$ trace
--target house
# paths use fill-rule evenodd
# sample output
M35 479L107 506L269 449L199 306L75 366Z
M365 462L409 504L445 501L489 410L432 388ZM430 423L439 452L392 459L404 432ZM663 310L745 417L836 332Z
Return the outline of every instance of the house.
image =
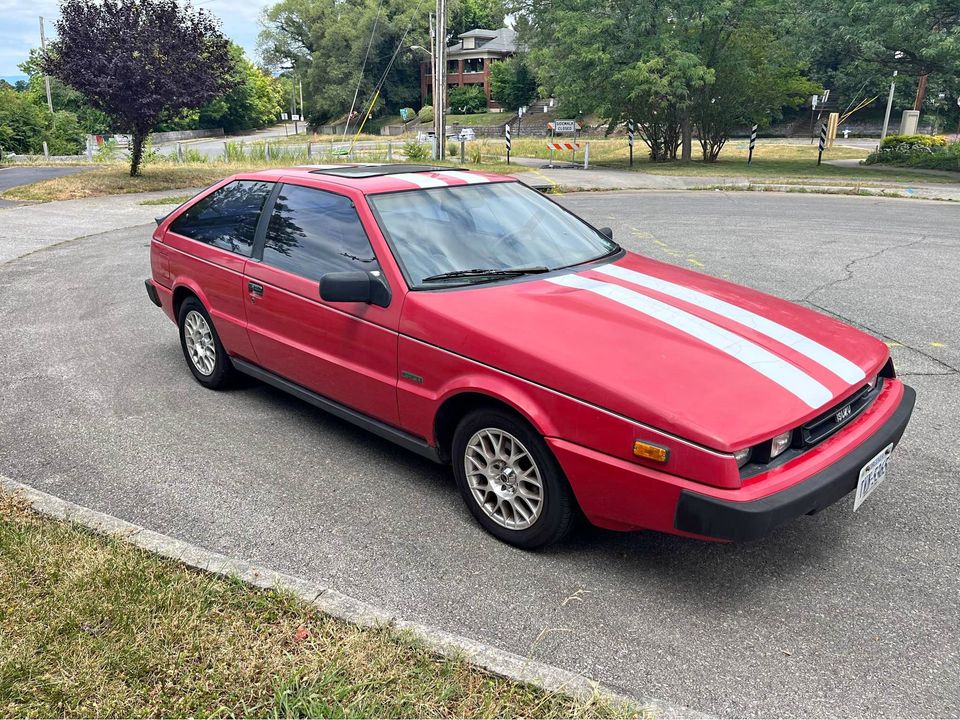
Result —
M499 109L499 105L490 99L490 85L489 80L491 64L507 58L517 53L516 32L511 28L504 27L496 30L474 29L459 35L459 41L447 47L447 77L448 89L470 85L482 85L489 109ZM433 83L431 62L422 62L421 67L421 99L425 102L427 97L433 97Z

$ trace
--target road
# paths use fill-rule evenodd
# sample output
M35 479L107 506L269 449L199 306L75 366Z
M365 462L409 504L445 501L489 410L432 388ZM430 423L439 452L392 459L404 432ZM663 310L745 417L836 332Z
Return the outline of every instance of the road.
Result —
M460 500L449 473L267 387L251 382L232 392L208 392L193 381L182 359L175 328L144 296L149 225L69 241L0 265L0 409L0 472L44 491L200 545L337 588L394 612L591 676L622 692L645 694L711 714L740 717L953 716L960 714L960 482L959 426L960 368L960 207L948 203L796 194L688 192L586 193L559 199L598 226L612 226L620 243L651 256L727 278L839 315L889 340L899 370L918 391L917 409L884 483L854 515L851 498L751 544L716 545L645 532L621 534L585 528L549 552L525 553L499 543L478 529Z
M0 193L15 187L83 171L90 168L79 166L57 166L51 167L29 166L20 166L16 167L0 168ZM16 205L18 202L0 199L0 208Z

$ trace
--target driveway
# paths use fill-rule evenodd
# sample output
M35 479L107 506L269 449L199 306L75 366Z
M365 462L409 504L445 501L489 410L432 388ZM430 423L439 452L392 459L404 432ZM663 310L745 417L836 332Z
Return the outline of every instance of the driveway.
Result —
M707 713L729 716L955 716L960 714L960 451L957 444L960 350L960 207L948 203L792 194L688 192L586 193L559 199L598 226L612 226L620 243L651 256L727 278L837 314L889 341L899 370L918 391L917 410L883 484L854 515L851 498L755 543L722 546L645 532L621 534L587 528L548 552L524 553L499 543L478 529L460 500L449 473L263 385L251 382L234 391L209 392L193 381L181 356L175 328L145 297L150 226L142 225L61 243L0 265L0 473L59 496L208 548L328 585L403 615L586 674L620 691L657 697Z

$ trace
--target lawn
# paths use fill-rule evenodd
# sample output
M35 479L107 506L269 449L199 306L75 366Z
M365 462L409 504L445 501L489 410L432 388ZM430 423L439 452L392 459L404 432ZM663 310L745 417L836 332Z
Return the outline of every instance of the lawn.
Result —
M140 177L130 178L127 164L103 164L90 171L43 181L10 189L0 195L2 199L42 202L122 194L206 187L232 174L268 168L296 166L307 162L305 150L301 158L292 153L270 160L249 158L244 161L225 163L220 161L175 163L159 162L146 165ZM525 168L507 165L494 154L482 155L482 164L467 162L463 166L476 170L492 172L524 172ZM368 154L356 158L357 162L386 160L385 155ZM434 163L429 160L418 162L453 167L462 167L455 157L442 163ZM397 143L393 162L405 162L399 154L402 150L401 144ZM315 157L311 162L330 162Z
M466 114L462 115L448 114L445 117L448 128L456 123L462 126L481 126L486 127L502 125L515 116L508 112L486 112L484 113Z
M784 181L810 179L859 181L864 183L879 182L949 183L958 181L948 177L926 175L908 170L893 172L878 172L866 167L838 167L827 164L817 165L817 145L804 142L790 142L779 140L758 140L752 163L747 165L748 147L746 140L736 139L728 142L715 163L702 162L698 143L694 143L694 160L688 163L674 162L654 163L649 160L646 146L638 140L634 147L634 167L629 167L629 150L625 136L609 138L580 138L581 148L577 154L577 162L583 162L583 144L590 142L590 161L592 165L660 175L726 177L747 177L768 180ZM532 157L546 160L549 156L545 138L514 138L512 150L515 157ZM860 159L867 157L868 150L848 147L837 144L824 152L823 160ZM570 151L554 154L557 161L570 161Z
M189 717L193 716L316 717L625 717L628 711L595 699L586 703L491 675L461 661L439 658L409 639L386 629L363 629L332 618L286 594L254 589L240 582L197 571L71 524L43 518L9 495L0 495L0 716L39 717Z

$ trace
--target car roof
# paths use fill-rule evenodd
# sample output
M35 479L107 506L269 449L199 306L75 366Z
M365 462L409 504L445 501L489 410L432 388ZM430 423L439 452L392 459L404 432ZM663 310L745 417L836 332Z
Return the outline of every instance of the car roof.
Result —
M357 163L351 164L308 165L265 170L249 173L241 173L242 177L278 181L284 178L295 178L305 180L319 180L351 188L366 194L373 194L439 187L500 182L515 182L516 178L497 174L473 171L469 169L395 163Z

